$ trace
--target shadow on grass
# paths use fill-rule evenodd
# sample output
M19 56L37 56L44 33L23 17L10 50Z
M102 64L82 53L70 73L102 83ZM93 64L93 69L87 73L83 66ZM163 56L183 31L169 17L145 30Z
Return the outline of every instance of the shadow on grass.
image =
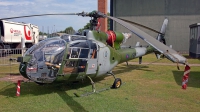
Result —
M53 93L57 93L68 106L75 112L81 111L82 112L87 112L84 107L80 106L82 105L80 104L73 99L77 96L70 96L68 92L66 91L72 90L88 86L91 86L91 90L92 92L92 87L90 81L86 79L84 82L80 82L72 83L72 82L70 83L63 80L61 81L57 81L51 84L49 84L39 85L33 82L25 82L21 83L21 89L20 93L21 93L20 97L26 97L30 95L36 96L41 95L49 94ZM9 97L16 97L16 85L18 84L12 83L1 89L0 90L0 95L6 96ZM92 81L97 82L99 82L97 81L104 80L101 78L99 78ZM84 92L86 91L80 90L76 90L74 91L81 92L79 91ZM71 94L72 91L70 91Z
M187 86L190 87L200 88L200 72L196 72L190 71L189 78ZM181 86L182 86L183 71L172 71L173 73L174 78L177 84Z
M89 92L82 89L81 90L78 88L84 88L82 87L90 86L89 89L91 86L91 92L92 90L92 86L89 79L85 79L84 82L82 82L70 83L64 80L55 82L50 84L39 85L33 82L25 82L21 83L21 96L19 97L26 97L30 95L36 96L41 95L49 94L53 93L57 93L63 100L72 110L76 112L77 111L86 112L86 110L77 102L74 99L75 96L70 96L67 91L72 90L74 90L78 92ZM145 69L149 67L148 66L138 65L127 65L129 66L123 65L125 66L121 65L123 66L119 66L114 72L117 77L117 74L122 73L128 72L132 70L139 70L150 71L147 69ZM0 90L0 95L6 96L9 97L16 97L16 84L12 83L5 87ZM104 83L99 81L105 80L105 77L101 77L93 80L95 83L99 82L100 83ZM112 82L111 81L110 86L112 85ZM107 77L111 77L113 76L109 76ZM112 81L114 81L114 77L113 79ZM106 83L105 85L107 85ZM97 89L99 89L98 87ZM77 89L79 90L76 90Z
M129 72L133 70L137 70L148 71L153 71L148 69L150 67L143 65L128 65L128 66L124 64L121 65L116 67L114 71L113 71L116 75L120 73L124 73Z
M53 83L41 85L39 85L33 82L22 82L20 87L22 95L21 96L21 97L32 94L32 95L39 96L37 95L42 95L46 94L55 93L59 92L64 91L64 92L70 90L82 88L87 86L91 86L91 90L92 92L92 87L91 83L89 79L85 79L82 83L82 81L72 82L67 82L66 80L62 80L56 81ZM16 83L13 83L1 89L0 90L0 95L8 96L11 97L15 97L16 93ZM93 81L97 83L97 82L101 80L105 80L105 77L101 77L93 80ZM78 89L77 91L79 91ZM113 80L114 82L114 79Z
M77 102L70 96L64 91L61 91L56 93L64 100L62 101L66 101L65 102L71 109L72 110L75 112L80 112L78 111L85 112L89 112L85 110L83 106L82 106Z

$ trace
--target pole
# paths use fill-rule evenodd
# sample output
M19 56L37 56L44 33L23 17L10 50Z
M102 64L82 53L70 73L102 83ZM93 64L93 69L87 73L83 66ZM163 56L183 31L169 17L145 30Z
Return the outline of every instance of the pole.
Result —
M18 80L17 88L16 95L16 96L20 96L20 80Z
M0 40L1 38L1 26L0 28Z
M49 36L49 25L48 27L48 38Z
M21 46L22 52L22 56L24 56L25 46L25 41L23 37L21 37Z
M42 25L42 38L44 35L44 27Z

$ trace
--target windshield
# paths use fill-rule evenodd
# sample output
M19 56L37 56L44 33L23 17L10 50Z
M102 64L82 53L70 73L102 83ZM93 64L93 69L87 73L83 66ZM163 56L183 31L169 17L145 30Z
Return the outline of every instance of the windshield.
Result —
M52 62L56 62L53 60L59 60L56 58L61 58L62 60L63 53L66 46L66 42L62 39L58 38L52 38L44 40L33 46L29 49L26 51L25 55L32 55L35 60L39 61Z
M69 35L63 35L62 34L61 39L63 39L67 42L71 41L69 39Z
M46 39L33 46L29 49L26 51L25 56L27 55L31 56L31 58L27 64L26 72L28 77L32 80L39 83L50 83L56 79L56 74L57 76L58 69L52 69L53 65L57 65L57 66L61 65L62 60L64 55L64 53L66 46L66 41L60 38L48 38L50 39Z

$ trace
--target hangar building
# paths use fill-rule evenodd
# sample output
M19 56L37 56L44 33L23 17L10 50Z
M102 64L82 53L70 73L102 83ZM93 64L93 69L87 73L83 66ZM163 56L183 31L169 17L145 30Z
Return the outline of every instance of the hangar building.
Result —
M189 53L189 47L190 41L189 43L190 30L189 25L200 22L200 0L110 0L110 15L112 16L121 18L136 22L154 29L158 31L160 30L162 24L164 19L168 18L169 21L165 37L166 39L167 45L172 45L173 49L174 49L182 53ZM114 22L111 22L111 30L113 27L113 30L127 32L131 32L119 24ZM126 45L131 46L129 45L134 46L138 40L142 45L147 44L133 34L133 38L128 41ZM144 31L154 37L158 36L157 35L157 34L153 32L140 27L137 27L140 29Z

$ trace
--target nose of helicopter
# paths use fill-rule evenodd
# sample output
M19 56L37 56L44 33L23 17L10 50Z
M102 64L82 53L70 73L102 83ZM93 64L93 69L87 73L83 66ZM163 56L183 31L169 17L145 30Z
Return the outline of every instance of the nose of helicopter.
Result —
M26 71L28 78L35 82L40 83L50 83L54 81L56 77L56 75L55 71L47 66L44 61L40 61L42 62L37 62L33 65L28 64L26 70Z
M58 69L52 67L45 63L50 63L54 65L58 65L61 63L63 55L64 55L64 50L66 47L66 42L62 39L58 38L56 39L51 39L39 42L39 43L33 46L29 49L26 52L24 57L23 57L24 59L27 58L24 62L20 64L20 71L23 76L30 79L31 80L38 83L49 83L53 82L56 78L58 70Z

